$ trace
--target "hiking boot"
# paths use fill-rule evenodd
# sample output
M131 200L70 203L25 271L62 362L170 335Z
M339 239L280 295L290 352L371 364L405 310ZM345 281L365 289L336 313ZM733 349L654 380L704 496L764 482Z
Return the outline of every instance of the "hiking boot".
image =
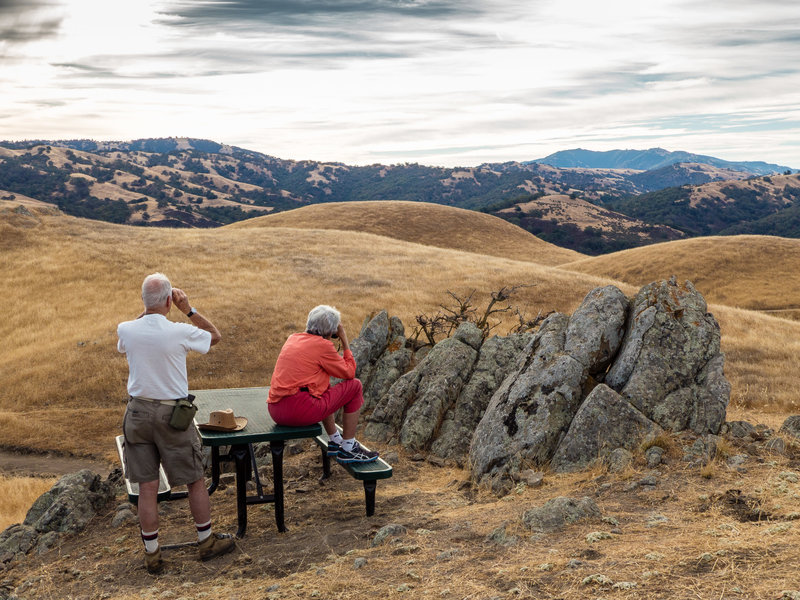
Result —
M337 457L337 461L342 464L355 463L368 463L377 460L378 456L378 452L374 451L369 451L360 446L359 442L357 440L350 451L346 451L344 447L340 447Z
M162 560L161 549L160 547L151 553L145 551L145 556L144 563L149 574L158 574L162 572L164 568L164 561Z
M235 544L234 539L228 535L215 533L210 536L198 544L199 558L204 561L206 561L234 550Z
M331 457L332 456L337 456L341 446L337 443L333 441L329 441L327 448L327 456Z

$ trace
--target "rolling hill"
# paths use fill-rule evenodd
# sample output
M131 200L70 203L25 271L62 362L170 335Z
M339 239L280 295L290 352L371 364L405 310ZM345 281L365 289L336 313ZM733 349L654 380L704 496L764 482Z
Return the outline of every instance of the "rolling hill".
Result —
M189 377L196 388L266 385L279 349L287 335L302 328L308 309L321 302L339 306L352 336L365 318L383 308L402 319L411 336L417 314L435 312L447 299L446 291L466 294L476 289L475 302L483 305L492 291L515 284L528 284L514 300L529 316L554 310L571 313L591 289L614 282L604 274L602 264L586 258L570 263L569 269L486 254L487 238L473 237L471 251L447 249L353 230L266 226L230 226L213 229L140 228L76 218L4 201L0 207L0 266L6 304L13 307L0 326L3 346L0 350L0 437L4 445L103 456L113 453L109 440L120 424L127 371L124 358L116 352L116 324L140 313L139 285L146 273L163 270L222 331L224 341L209 354L190 358ZM800 323L716 304L709 307L722 325L727 374L733 385L733 403L758 406L767 393L774 409L782 409L794 401L794 370L790 367L800 351ZM763 263L743 261L741 246L720 246L716 251L741 281L762 275ZM724 298L715 288L720 280L707 275L714 267L711 262L707 271L685 271L712 301ZM364 231L390 226L379 221L380 214L366 205L363 213L350 215ZM494 221L479 214L450 210L437 222L441 230L449 228L446 218L472 217L475 231ZM763 290L744 284L728 302L742 306L745 292L759 299ZM78 414L83 421L81 438L61 435ZM631 283L617 283L626 294L635 293L634 277L620 271ZM641 276L640 281L658 277L656 270ZM420 222L416 210L406 222ZM728 240L706 240L712 253L714 244ZM679 248L691 239L665 245ZM498 332L515 324L512 317ZM324 212L309 215L325 221ZM765 249L775 238L765 238Z
M358 231L430 246L481 253L486 255L534 262L546 265L555 265L579 259L580 254L543 241L523 229L494 216L446 206L426 203L382 201L384 202L334 203L313 205L289 211L256 218L230 225L230 229L280 227L350 231Z
M794 207L800 200L800 174L785 174L734 181L716 181L697 186L673 187L635 197L610 201L608 207L649 223L660 223L675 228L691 236L748 233L747 229L771 219L781 221L783 214L787 216L786 222L796 226L780 233L792 237L800 237L796 216L790 219L798 209Z
M167 138L114 142L83 140L0 142L0 187L6 200L24 196L55 205L70 215L132 225L201 228L213 227L312 204L380 200L427 202L486 212L513 222L544 239L581 252L595 254L674 238L665 225L691 236L706 232L704 219L714 220L713 212L693 212L686 218L668 219L675 210L682 216L684 208L670 206L676 191L659 192L666 186L694 185L715 181L733 182L761 171L741 171L747 166L700 163L655 163L653 170L641 171L629 166L648 166L631 160L625 168L554 167L546 164L512 162L485 164L473 167L444 168L410 164L351 166L342 163L286 160L213 141L189 138ZM546 219L515 214L508 210L541 197L578 199L641 221L633 236L630 222L619 228L561 222L556 209ZM760 188L754 188L756 208L725 223L736 225L768 215L769 198L760 201ZM711 158L685 153L668 153L671 160L678 156L700 162Z
M0 273L5 279L4 301L14 308L0 326L3 346L0 350L0 438L6 446L102 455L112 452L108 436L118 429L125 397L126 363L116 351L116 323L139 315L141 279L150 272L164 271L176 286L185 289L194 305L210 317L223 333L223 342L208 355L191 357L188 374L196 388L267 385L277 353L288 335L302 328L309 308L322 303L338 306L353 337L366 316L385 308L402 319L411 336L416 314L436 311L447 299L447 290L466 295L476 289L475 302L485 304L491 291L515 284L531 285L520 291L516 302L530 317L553 309L574 310L587 291L608 281L531 262L424 245L361 232L280 227L225 227L210 229L143 228L50 214L2 200L0 208ZM85 420L81 438L59 435L77 413ZM476 220L476 230L489 217L468 211ZM478 239L473 249L480 251L487 241ZM440 220L439 227L445 231L449 224ZM367 214L361 222L368 229Z
M580 260L562 266L562 268L607 277L636 286L675 275L680 279L689 279L702 291L709 302L762 311L784 311L790 315L800 314L800 272L797 267L800 262L800 240L765 236L732 236L728 237L706 237L675 241Z
M564 195L536 195L523 199L511 207L501 209L495 213L542 239L557 245L592 255L684 237L684 233L668 226L654 225L602 207L577 197Z

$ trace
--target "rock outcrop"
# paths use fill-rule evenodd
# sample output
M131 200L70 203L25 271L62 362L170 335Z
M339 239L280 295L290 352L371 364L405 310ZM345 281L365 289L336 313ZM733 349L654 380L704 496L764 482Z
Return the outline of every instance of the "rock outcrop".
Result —
M452 407L469 378L475 364L482 339L482 332L473 323L464 323L457 330L454 336L437 344L416 368L396 381L381 400L368 420L365 432L366 436L381 440L398 441L411 450L421 450L431 442L447 410Z
M469 323L462 324L452 337L414 355L404 336L403 323L382 311L365 324L353 345L365 391L366 437L401 445L414 452L426 452L441 459L469 465L474 479L501 494L509 491L527 468L548 465L556 471L574 471L611 455L632 452L646 438L665 432L689 431L703 437L718 433L723 423L731 388L724 376L719 327L701 295L689 281L679 285L674 278L645 285L630 301L616 286L604 286L591 291L572 315L549 314L535 334L517 334L484 340L481 330Z
M607 367L622 342L629 301L618 288L608 286L591 291L572 317L557 313L550 315L542 324L539 331L526 349L527 358L517 371L509 375L494 395L474 434L469 457L474 476L500 493L508 490L526 465L548 463L570 426L582 402Z
M113 499L115 494L113 482L102 481L100 476L87 469L63 476L53 487L38 498L30 508L23 523L10 526L0 534L0 566L26 554L36 547L41 553L54 544L60 534L73 534L82 531L93 517Z
M644 286L632 301L625 339L617 359L609 370L605 382L634 406L665 429L676 431L690 429L698 433L717 433L724 420L731 387L723 375L724 358L720 353L720 329L713 316L707 312L705 300L689 281L680 286L673 280L657 282Z

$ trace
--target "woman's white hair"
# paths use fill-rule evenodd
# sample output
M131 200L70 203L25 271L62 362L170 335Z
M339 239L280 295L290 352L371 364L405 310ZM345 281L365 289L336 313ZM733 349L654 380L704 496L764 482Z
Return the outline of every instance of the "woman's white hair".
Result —
M172 291L172 287L170 282L166 276L161 273L153 273L145 278L142 285L142 299L145 306L148 309L160 308L165 304Z
M324 337L332 335L336 333L341 322L341 314L336 308L326 305L319 305L312 309L308 315L306 327L306 332Z

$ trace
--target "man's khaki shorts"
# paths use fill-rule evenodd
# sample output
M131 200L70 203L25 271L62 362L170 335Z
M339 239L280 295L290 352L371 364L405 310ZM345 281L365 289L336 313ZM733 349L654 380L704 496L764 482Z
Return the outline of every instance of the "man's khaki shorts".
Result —
M192 483L203 478L201 441L195 427L191 426L185 431L176 430L168 424L174 407L144 400L131 399L128 403L123 421L123 430L125 438L124 465L126 476L131 482L142 483L158 480L159 462L163 465L170 485L175 486Z

